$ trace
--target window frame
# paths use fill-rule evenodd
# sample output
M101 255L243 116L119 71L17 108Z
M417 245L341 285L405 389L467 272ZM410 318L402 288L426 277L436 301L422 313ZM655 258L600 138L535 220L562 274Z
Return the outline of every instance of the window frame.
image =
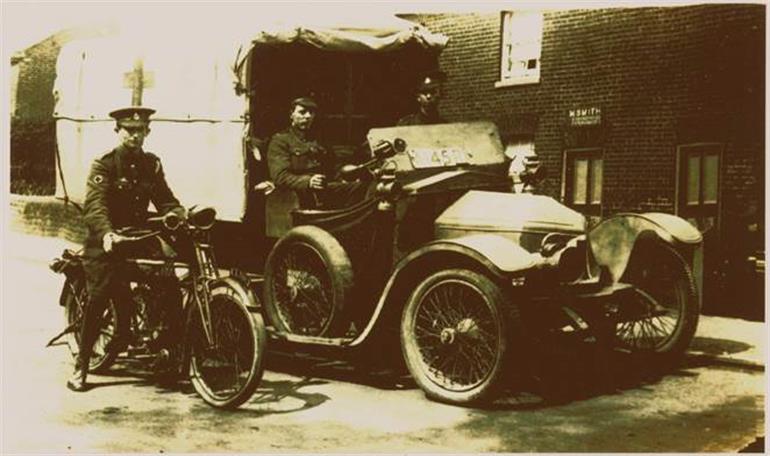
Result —
M722 191L724 144L719 142L694 142L677 145L676 154L677 161L676 172L675 198L676 204L676 215L686 219L699 219L709 217L714 217L714 227L719 229L721 222ZM704 202L704 175L703 156L716 155L717 159L716 188L716 202L712 203ZM688 158L696 153L700 157L699 170L698 204L689 204L687 200L687 188L689 176ZM713 148L716 150L687 150L698 148Z
M604 151L602 147L582 147L580 148L572 148L564 150L563 158L562 181L562 201L568 206L586 215L601 216L603 208L604 179L605 161ZM585 185L586 195L586 203L574 203L574 183L575 162L579 159L585 159L588 163ZM593 202L593 187L594 177L592 164L597 160L601 160L602 182L598 202Z
M542 62L542 48L544 21L544 15L542 11L521 11L508 10L501 11L499 55L499 71L498 76L499 80L494 83L496 88L540 83L540 79ZM531 42L524 42L523 45L537 44L538 48L538 54L536 58L537 66L533 69L526 69L519 74L505 71L505 64L509 60L510 52L505 50L509 44L510 36L508 32L512 19L516 14L527 15L535 15L539 16L540 26L540 35Z

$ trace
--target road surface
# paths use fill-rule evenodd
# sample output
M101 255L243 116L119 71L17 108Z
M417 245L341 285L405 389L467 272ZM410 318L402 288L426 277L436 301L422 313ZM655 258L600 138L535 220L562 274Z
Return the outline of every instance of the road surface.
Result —
M71 370L71 359L67 346L44 348L45 343L63 327L62 312L56 301L63 278L50 272L39 252L55 251L61 241L9 233L4 247L2 319L3 323L3 452L81 453L86 452L533 452L734 452L764 435L764 372L691 360L678 370L660 376L587 346L555 347L529 392L509 393L491 408L484 410L456 407L428 401L409 378L389 373L367 373L354 365L289 354L270 354L264 381L254 398L237 412L214 411L195 395L189 384L160 385L128 363L120 362L109 376L92 376L95 387L86 393L73 393L64 387Z

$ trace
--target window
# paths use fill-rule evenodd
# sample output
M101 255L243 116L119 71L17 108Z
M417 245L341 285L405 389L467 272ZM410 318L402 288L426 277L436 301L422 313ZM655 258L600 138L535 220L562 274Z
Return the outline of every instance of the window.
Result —
M715 226L719 199L719 185L721 144L712 143L708 144L701 144L683 145L679 147L678 206L679 214L690 221L703 231Z
M539 82L540 74L540 60L543 23L543 14L539 12L509 12L502 12L500 81L496 82L496 87L535 83Z
M601 215L601 203L603 180L603 161L601 149L577 149L565 151L565 165L564 194L567 204L588 215Z

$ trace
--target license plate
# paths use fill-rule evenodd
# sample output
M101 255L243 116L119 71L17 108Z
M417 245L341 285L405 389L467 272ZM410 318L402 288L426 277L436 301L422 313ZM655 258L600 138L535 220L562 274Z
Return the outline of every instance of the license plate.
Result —
M470 163L470 154L466 151L462 149L413 149L408 151L412 166L416 169L422 168L447 167Z

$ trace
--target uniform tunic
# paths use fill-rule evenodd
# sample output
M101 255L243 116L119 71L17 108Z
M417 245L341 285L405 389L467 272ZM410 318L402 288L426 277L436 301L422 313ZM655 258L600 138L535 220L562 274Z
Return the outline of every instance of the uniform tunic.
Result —
M87 183L87 189L84 207L84 217L88 230L85 246L87 255L94 256L104 253L102 249L102 241L105 234L123 227L140 225L146 222L148 214L148 205L151 200L159 213L164 214L172 210L182 215L183 209L167 185L159 157L149 153L131 153L118 147L93 162Z
M168 186L158 157L150 153L132 153L119 146L93 162L87 182L87 188L84 206L84 218L88 232L85 242L85 260L86 286L90 297L82 329L80 366L89 359L93 343L97 335L99 319L110 299L118 297L124 291L120 282L122 271L121 262L114 253L106 253L103 248L103 236L125 226L137 226L145 223L148 215L148 205L151 200L160 214L172 211L182 216L184 211Z
M437 124L446 123L444 119L440 117L437 113L433 115L426 115L421 111L416 112L418 113L414 113L401 118L397 123L397 126L429 125L433 124Z
M282 132L276 133L271 140L268 149L268 165L271 177L277 188L290 189L296 192L301 207L305 208L328 207L343 207L363 198L367 189L359 182L346 182L330 181L324 190L310 190L309 183L313 174L323 174L331 180L336 172L336 159L333 153L324 148L317 140L310 139L291 127Z

